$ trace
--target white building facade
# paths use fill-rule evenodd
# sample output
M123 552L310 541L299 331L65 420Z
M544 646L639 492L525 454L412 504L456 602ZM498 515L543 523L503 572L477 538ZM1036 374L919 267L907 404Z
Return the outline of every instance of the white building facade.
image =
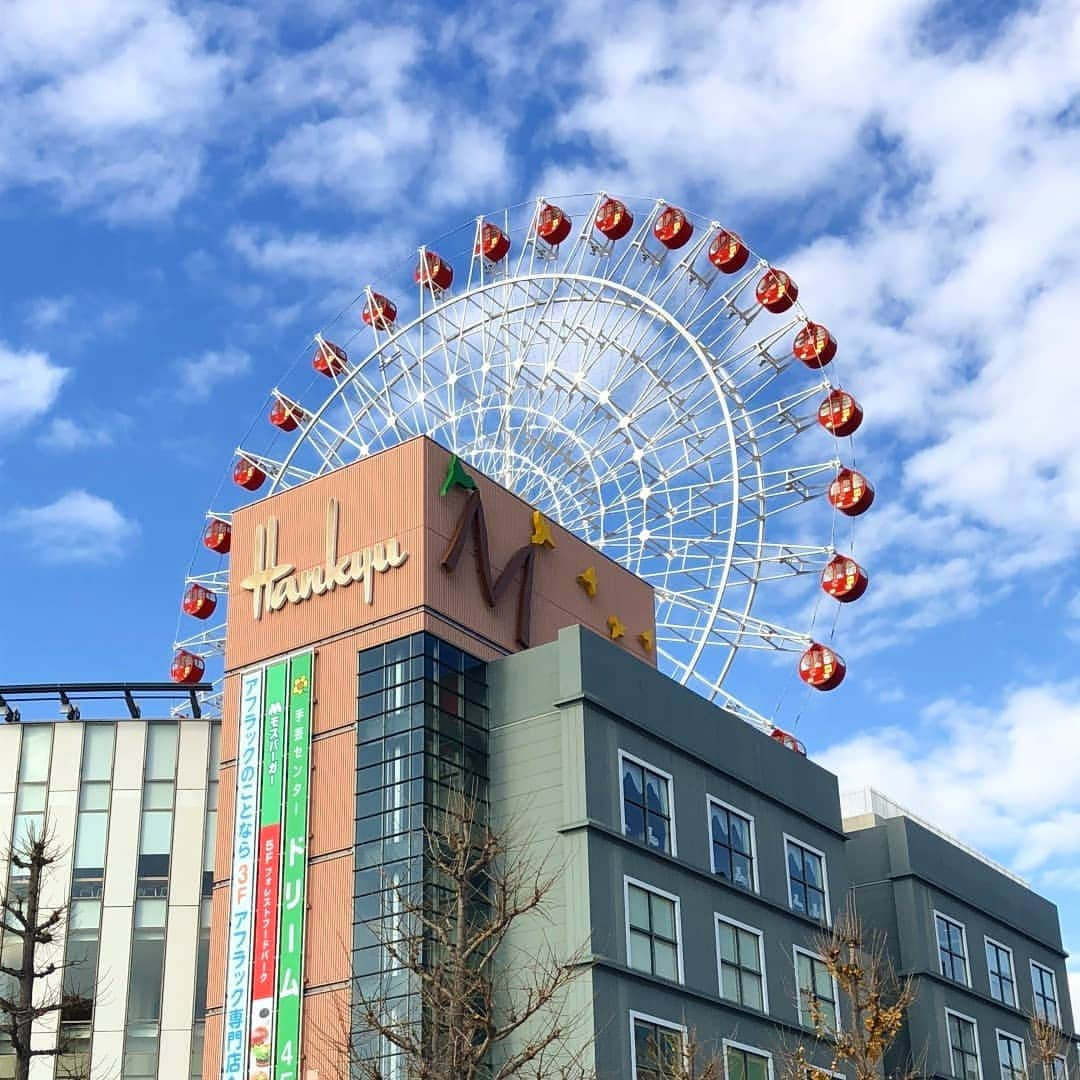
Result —
M39 968L51 962L66 965L41 984L42 996L63 997L63 1008L35 1026L34 1048L63 1046L61 1056L34 1060L30 1080L72 1076L95 1080L177 1080L201 1076L206 977L210 932L210 905L216 825L220 723L215 720L124 719L0 724L0 887L8 893L19 891L18 871L6 864L9 844L48 820L60 858L45 876L41 902L46 909L68 906L56 943L39 951ZM0 952L7 967L19 967L22 940L0 931ZM0 1080L14 1076L14 1056L9 1042L0 1036Z

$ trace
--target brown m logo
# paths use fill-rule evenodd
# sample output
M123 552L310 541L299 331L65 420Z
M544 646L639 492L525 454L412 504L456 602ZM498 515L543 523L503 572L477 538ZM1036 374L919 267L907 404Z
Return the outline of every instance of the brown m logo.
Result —
M453 572L459 563L468 535L472 532L477 572L484 597L490 608L494 608L513 580L520 573L516 627L516 640L524 648L529 648L531 606L535 557L537 548L531 541L514 552L496 580L491 565L485 517L479 490L473 490L466 501L447 549L441 561L442 567L448 572Z

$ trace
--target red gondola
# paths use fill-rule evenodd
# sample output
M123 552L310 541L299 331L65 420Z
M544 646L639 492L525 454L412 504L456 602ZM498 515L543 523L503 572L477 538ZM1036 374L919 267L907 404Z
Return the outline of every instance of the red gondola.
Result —
M799 676L808 685L819 690L831 690L840 685L846 674L846 666L842 658L826 646L814 642L802 655L799 664Z
M538 217L537 226L537 236L549 244L554 246L563 242L568 236L572 227L572 222L559 207L549 204L544 204Z
M425 251L414 271L414 280L418 283L426 284L440 291L449 288L453 280L453 268L436 253L432 251Z
M204 531L203 542L208 549L219 554L227 554L231 546L231 525L221 519L211 518Z
M331 377L338 375L344 370L348 357L344 349L332 342L323 340L318 343L312 362L313 369L322 374Z
M397 312L396 305L386 297L378 293L372 293L370 301L366 303L361 313L363 321L368 325L385 330L390 328L395 323Z
M217 605L217 598L215 594L203 586L197 583L192 583L185 593L182 604L182 608L185 613L196 618L204 620L212 615Z
M827 327L808 321L794 339L793 355L811 369L820 369L827 365L834 357L837 350L837 344Z
M205 665L202 658L186 650L178 650L174 656L171 667L170 674L172 681L183 684L193 684L198 683L202 680L205 670Z
M824 568L821 579L821 585L825 593L842 603L848 603L859 599L865 592L868 585L868 576L861 566L848 556L836 554Z
M735 273L743 267L749 259L750 251L737 234L727 230L721 229L713 240L708 250L708 260L721 272L727 274Z
M244 457L239 457L234 465L233 476L234 482L246 490L253 491L258 489L266 480L266 473L253 462Z
M830 503L843 514L852 517L858 516L867 511L874 501L874 490L867 479L859 472L846 468L842 468L829 486L827 496Z
M486 222L481 226L480 237L474 248L474 254L481 255L490 262L496 263L502 260L510 250L510 239L500 228L492 223Z
M675 250L681 248L690 240L693 233L693 225L681 209L670 206L664 209L658 217L654 225L654 235L661 244L670 250Z
M802 755L806 757L806 749L804 744L792 734L781 729L773 727L769 737L786 748Z
M792 307L798 296L798 288L787 273L781 270L770 268L761 279L756 288L756 299L765 309L773 313L783 313Z
M608 198L600 207L595 220L595 226L606 238L613 240L619 240L627 234L633 225L633 216L622 202L613 198Z
M857 401L847 391L837 388L831 391L819 406L817 418L822 427L839 437L847 437L859 428L863 419L863 410Z
M269 414L270 423L281 430L288 432L295 431L304 417L303 410L279 397L276 397Z

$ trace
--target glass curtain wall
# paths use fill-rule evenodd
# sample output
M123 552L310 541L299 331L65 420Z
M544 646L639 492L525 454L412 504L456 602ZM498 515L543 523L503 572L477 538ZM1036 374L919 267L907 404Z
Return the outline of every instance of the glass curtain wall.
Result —
M39 834L44 822L47 799L54 724L24 724L21 736L21 745L12 836L13 847L23 843L32 832ZM22 939L0 930L0 957L5 966L16 968L21 966ZM6 1036L0 1036L0 1080L7 1080L14 1075L14 1051ZM26 872L9 865L7 887L9 896L14 900L26 895ZM13 990L14 980L0 972L0 993L7 995Z
M91 1047L91 1031L97 979L104 873L114 757L115 725L103 722L84 725L77 822L63 984L63 1006L61 1012L60 1045L64 1052L58 1060L57 1075L88 1075Z
M177 723L150 722L147 731L133 933L132 942L123 1075L125 1080L156 1080L159 1045L169 871L171 851L178 741Z
M463 793L476 799L481 817L486 818L488 780L486 670L483 662L429 634L417 634L359 653L359 708L356 803L353 971L357 995L379 1003L390 1023L415 1024L423 1020L413 979L398 961L416 932L405 912L423 896L426 904L436 904L443 889L424 858L424 828L432 826L453 795ZM392 1046L358 1024L353 1034L357 1052L369 1061L379 1057L384 1076L392 1080L404 1074Z

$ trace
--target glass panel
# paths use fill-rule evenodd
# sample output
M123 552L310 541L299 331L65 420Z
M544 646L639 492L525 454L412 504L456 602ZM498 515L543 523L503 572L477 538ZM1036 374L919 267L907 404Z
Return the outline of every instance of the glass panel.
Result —
M665 779L651 772L646 772L646 805L649 810L667 817L669 813L668 808L668 785Z
M743 1004L761 1011L764 1007L762 983L760 976L744 973L742 978Z
M654 895L650 897L652 912L652 924L653 932L663 937L674 940L676 936L675 917L675 905L672 901Z
M790 891L791 908L797 912L806 913L807 908L806 901L806 892L804 886L798 881L792 880Z
M749 825L747 821L735 815L730 816L731 845L735 850L744 854L750 854Z
M167 908L165 899L142 899L136 902L134 924L137 929L148 929L152 928L163 929L165 925Z
M52 743L53 724L30 725L23 725L20 761L19 781L23 783L32 782L47 782L48 776Z
M817 888L823 888L822 861L819 857L808 852L804 852L803 858L805 879L807 883Z
M824 964L820 963L814 963L814 985L815 991L820 998L831 1000L835 997L831 978Z
M807 902L807 913L813 918L819 921L823 921L825 913L822 894L815 890L807 888L806 892Z
M70 931L96 929L100 926L101 910L101 901L94 899L73 901L70 906L68 924Z
M713 807L711 811L712 835L714 841L724 844L728 844L728 819L727 812L719 808Z
M74 866L78 869L104 869L108 815L98 812L79 814Z
M760 971L759 943L757 936L741 929L738 933L739 943L739 954L741 966L754 971Z
M171 780L175 778L177 751L178 727L174 723L153 723L148 726L146 754L145 776L146 780Z
M801 850L798 846L788 841L787 848L788 869L792 880L801 879L803 875L802 865Z
M131 986L128 1003L128 1021L155 1021L160 1020L164 954L165 945L163 928L136 928L133 938L131 958Z
M66 1021L90 1022L92 1016L97 970L99 942L97 931L78 931L70 934L67 944L67 966L64 970L63 983L63 1001L62 1018Z
M630 966L635 969L647 971L652 971L651 946L651 939L647 934L643 934L636 931L630 931Z
M740 1001L740 982L738 969L729 963L724 963L722 967L722 996L730 1000Z
M677 952L676 947L656 940L654 944L655 964L655 973L662 977L674 980L678 979Z
M105 782L85 782L81 785L79 807L82 811L105 811L109 809L110 789L110 784Z
M143 810L171 810L173 806L173 795L174 787L173 783L160 781L146 784L144 789L143 800Z
M721 959L726 963L734 964L737 958L736 949L736 930L726 923L718 923L718 936Z
M644 816L640 807L627 801L624 805L624 828L625 834L635 839L644 840L645 836Z
M46 803L47 786L43 784L21 784L18 789L17 806L17 811L21 813L39 813L44 811Z
M640 928L647 931L650 927L649 910L649 894L643 890L634 886L628 886L630 920L631 926Z
M732 879L736 885L748 889L752 888L752 876L751 861L747 856L737 853L732 855Z
M166 854L170 852L172 821L172 813L168 811L153 810L144 812L142 816L142 832L140 842L140 854Z
M82 773L82 781L110 781L112 772L113 752L115 729L112 724L87 723L84 730Z
M745 1056L741 1051L729 1048L727 1052L727 1080L747 1080Z
M768 1080L768 1066L767 1059L761 1056L747 1053L746 1057L747 1061L747 1076L746 1080Z

